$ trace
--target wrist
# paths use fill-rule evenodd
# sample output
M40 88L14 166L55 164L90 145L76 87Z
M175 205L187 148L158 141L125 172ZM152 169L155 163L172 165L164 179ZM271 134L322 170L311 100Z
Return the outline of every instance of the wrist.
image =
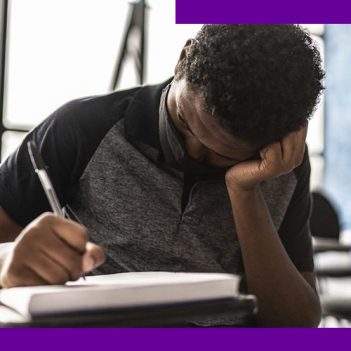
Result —
M259 185L258 183L252 184L244 184L246 185L239 184L229 181L226 180L226 184L227 190L230 196L251 196L257 193L259 189Z
M260 186L257 184L256 186L248 188L236 187L228 187L227 190L231 204L233 209L236 208L243 208L247 207L252 208L261 202L263 198Z

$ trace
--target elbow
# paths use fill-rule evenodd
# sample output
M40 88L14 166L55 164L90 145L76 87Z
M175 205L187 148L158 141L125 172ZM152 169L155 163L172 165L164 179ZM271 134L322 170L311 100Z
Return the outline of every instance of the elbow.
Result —
M321 321L322 315L322 309L319 297L317 293L314 294L314 295L306 305L301 307L300 318L298 318L296 325L292 326L299 327L318 327Z
M321 321L322 313L322 311L320 303L319 298L317 297L314 302L305 308L300 310L300 311L296 316L296 317L291 320L290 326L293 327L310 328L314 328L318 327Z
M319 299L317 300L315 308L311 308L311 310L308 314L307 312L306 315L302 324L303 324L302 327L318 327L321 321L322 315L322 310L321 305Z
M317 294L314 299L304 306L298 309L297 313L290 319L289 317L289 325L286 327L309 328L314 328L318 327L321 321L322 314L322 310L320 302Z
M298 307L296 305L292 308L292 306L283 313L282 314L282 310L266 311L268 313L260 313L264 311L258 313L257 317L259 325L264 327L293 328L314 328L319 326L321 319L322 315L322 311L318 296L315 297L310 303L302 305Z

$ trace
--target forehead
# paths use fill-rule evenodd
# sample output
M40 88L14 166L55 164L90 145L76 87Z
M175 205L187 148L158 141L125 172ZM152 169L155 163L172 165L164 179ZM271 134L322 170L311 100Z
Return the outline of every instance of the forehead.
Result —
M190 108L190 109L194 108L198 111L205 112L204 105L203 97L200 91L193 87L183 79L176 83L176 97L178 101L177 102L181 107L186 108Z
M241 150L248 153L257 151L257 147L252 144L232 135L232 134L219 124L218 120L211 113L206 110L203 96L200 92L193 88L184 80L177 82L176 99L177 107L180 113L187 122L196 136L207 146L216 146L216 147L220 146L222 151L225 150L225 154L229 154Z

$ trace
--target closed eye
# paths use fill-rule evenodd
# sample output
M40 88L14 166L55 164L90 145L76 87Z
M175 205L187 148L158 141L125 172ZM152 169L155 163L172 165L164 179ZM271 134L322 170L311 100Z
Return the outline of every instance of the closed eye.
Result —
M179 120L185 129L186 128L192 135L196 136L195 135L192 131L189 126L180 114L177 114L177 116Z
M250 157L246 159L242 160L229 157L218 153L215 150L209 149L213 152L218 156L228 161L235 163L237 163L251 160L260 159L259 154L254 156L255 157ZM198 139L198 138L193 132L190 128L186 121L184 120L182 116L178 113L177 115L178 119L185 129Z

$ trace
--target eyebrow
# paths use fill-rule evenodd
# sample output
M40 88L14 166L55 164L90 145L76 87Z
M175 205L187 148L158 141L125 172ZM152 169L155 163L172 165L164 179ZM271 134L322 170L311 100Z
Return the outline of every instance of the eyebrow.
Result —
M184 123L191 133L193 135L197 138L197 137L192 130L187 122L182 116L183 116L182 109L179 103L178 106L178 112L177 114L178 116L181 120ZM207 148L219 156L224 158L228 160L237 162L246 161L244 160L240 160L236 158L234 158L224 155L221 154L212 149L211 149L206 146Z

